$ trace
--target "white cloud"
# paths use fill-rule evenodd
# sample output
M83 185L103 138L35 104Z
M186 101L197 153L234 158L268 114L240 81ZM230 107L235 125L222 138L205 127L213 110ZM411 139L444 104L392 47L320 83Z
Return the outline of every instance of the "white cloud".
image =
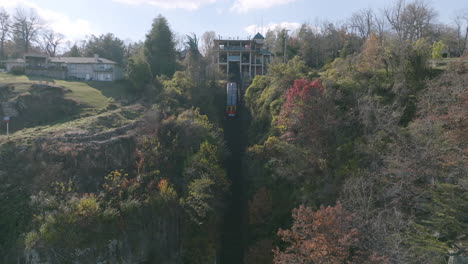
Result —
M209 4L217 2L217 0L113 0L113 1L126 4L135 5L147 4L167 9L180 8L178 9L194 10L199 9L201 5Z
M297 1L298 0L236 0L233 5L232 4L231 10L239 13L245 13L253 9L264 9L269 8L274 6L283 5Z
M273 30L277 28L290 30L293 31L297 30L301 27L301 23L291 22L283 22L279 23L270 23L263 27L258 25L253 24L246 27L244 29L247 33L251 35L255 35L258 32L264 33L265 35L268 30Z
M15 8L20 7L29 13L29 9L34 9L35 11L44 21L50 28L57 32L64 34L67 40L75 40L84 38L87 35L94 34L98 33L93 29L91 24L89 21L82 19L73 19L69 17L64 14L54 11L50 9L43 8L36 4L27 0L0 0L0 5L6 8L12 16L14 16Z
M222 8L216 8L216 11L218 15L220 15L224 14L224 9Z

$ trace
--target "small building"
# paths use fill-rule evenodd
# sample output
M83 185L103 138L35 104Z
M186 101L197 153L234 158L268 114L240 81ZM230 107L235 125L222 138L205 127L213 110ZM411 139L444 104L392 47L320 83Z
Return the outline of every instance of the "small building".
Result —
M116 63L108 59L100 58L97 54L93 57L49 57L45 55L37 54L26 54L23 59L10 60L2 61L5 63L7 71L11 71L15 67L24 67L26 75L35 76L42 76L60 79L77 80L115 81L123 78L123 72L120 66Z
M9 73L13 68L18 67L24 67L25 61L24 59L20 58L18 59L13 59L2 61L2 63L4 63L6 67L6 69Z
M26 65L26 67L31 68L43 68L47 67L48 61L48 57L47 55L37 54L26 54L25 53L24 58Z
M217 54L215 63L216 63L220 72L226 75L226 79L229 79L231 74L239 73L242 79L252 79L257 75L264 75L267 71L267 66L271 61L272 53L264 48L264 37L258 32L253 39L246 39L242 40L230 38L231 39L223 39L221 38L214 40L215 50Z

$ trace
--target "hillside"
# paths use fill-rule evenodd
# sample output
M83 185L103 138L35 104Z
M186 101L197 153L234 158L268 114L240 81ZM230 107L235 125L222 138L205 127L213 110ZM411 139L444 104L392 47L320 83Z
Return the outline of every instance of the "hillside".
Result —
M0 77L0 114L11 116L10 137L6 136L5 123L2 122L0 140L0 157L1 162L0 177L4 184L0 191L0 195L9 202L2 205L1 231L3 235L1 240L2 256L9 249L16 237L25 227L32 216L28 203L28 194L47 189L55 182L79 179L80 188L92 190L101 182L93 177L94 173L104 175L113 169L127 167L132 161L132 148L135 144L134 139L136 125L143 115L144 109L138 105L123 107L114 98L123 98L126 94L122 84L109 83L104 84L72 82L10 75L2 73ZM120 150L124 150L120 156L115 156ZM105 96L111 93L114 97ZM116 91L109 92L114 87Z
M387 73L380 68L366 67L368 58L361 54L336 59L315 75L299 58L271 67L271 75L255 79L246 92L245 100L252 117L249 127L251 144L244 157L246 185L248 189L248 236L247 263L294 263L299 260L305 263L320 263L324 259L333 260L329 263L343 263L339 260L351 257L358 263L447 263L464 263L468 232L467 212L468 208L467 184L468 69L465 63L456 60L443 71L424 67L424 78L410 74L401 76L398 72ZM325 256L320 249L327 250Z
M0 136L0 179L3 183L0 189L0 198L6 202L1 205L0 232L0 252L3 262L8 263L17 256L15 252L23 251L25 263L38 263L44 260L60 262L78 258L85 264L99 259L112 259L116 262L138 259L144 261L149 259L168 260L192 258L211 259L216 255L216 247L211 247L218 238L216 234L206 237L205 229L220 225L219 212L229 183L221 166L227 151L222 140L222 132L197 110L180 108L175 111L161 110L170 106L133 104L125 106L129 97L121 83L70 82L57 80L34 79L3 74L0 92L3 112L11 116L12 134ZM185 255L180 254L180 243L189 250ZM193 243L201 236L207 244ZM175 101L166 95L172 105ZM168 82L167 87L172 90L172 84ZM179 234L178 240L172 234ZM206 198L204 192L211 193ZM185 222L181 227L178 221Z
M15 131L27 127L32 127L63 122L85 116L105 112L108 107L114 107L119 106L121 101L127 101L131 97L128 93L124 82L118 83L89 82L85 83L81 82L72 82L47 78L19 76L4 73L0 73L0 116L9 116L11 120L10 125L11 131ZM5 128L0 133L0 134L6 134Z
M354 1L348 18L343 17L340 8L350 9L344 2L315 4L310 1L207 0L201 1L134 1L132 8L118 9L128 1L108 1L99 16L79 1L68 6L75 14L69 18L46 8L50 1L15 1L34 9L0 7L0 117L9 117L0 126L0 263L33 264L363 264L468 264L468 12L455 2L450 5L416 0L386 2ZM154 18L145 35L136 40L121 39L112 33L86 36L74 43L68 41L75 28L68 25L78 20L80 34L86 33L87 24L94 30L113 28L126 36L142 34L140 24L151 12L150 7L178 17L171 23L161 14ZM303 14L307 22L313 12L339 14L341 20L296 24ZM288 22L246 25L261 14L268 9L269 19L280 13ZM208 24L224 31L182 34L172 30L171 25L195 32ZM54 31L59 23L48 18L67 21L65 35ZM235 30L245 30L250 36L228 36ZM91 25L77 16L98 17ZM67 79L63 80L31 76L35 74ZM122 16L118 23L99 24ZM453 17L445 16L450 8L457 11ZM244 18L229 22L228 16Z

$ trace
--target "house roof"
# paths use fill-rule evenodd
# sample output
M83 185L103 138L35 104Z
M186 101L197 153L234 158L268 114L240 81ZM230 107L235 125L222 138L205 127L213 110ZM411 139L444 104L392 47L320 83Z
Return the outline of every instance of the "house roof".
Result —
M0 62L9 63L23 63L26 61L23 59L19 58L18 59L14 59L4 60Z
M254 38L254 40L257 39L265 39L262 34L258 33L254 36L253 40Z
M51 57L49 62L56 63L63 63L82 64L94 64L101 63L112 64L116 64L115 62L107 59L102 58L88 57Z
M47 58L48 56L44 54L30 53L28 53L23 56L25 57L34 57L43 58Z

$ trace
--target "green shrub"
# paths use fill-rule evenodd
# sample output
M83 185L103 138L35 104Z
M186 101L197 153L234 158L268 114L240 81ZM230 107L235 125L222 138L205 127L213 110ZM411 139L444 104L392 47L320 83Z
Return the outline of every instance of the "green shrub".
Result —
M11 68L10 72L15 75L24 75L25 73L25 68L21 66L15 66Z

